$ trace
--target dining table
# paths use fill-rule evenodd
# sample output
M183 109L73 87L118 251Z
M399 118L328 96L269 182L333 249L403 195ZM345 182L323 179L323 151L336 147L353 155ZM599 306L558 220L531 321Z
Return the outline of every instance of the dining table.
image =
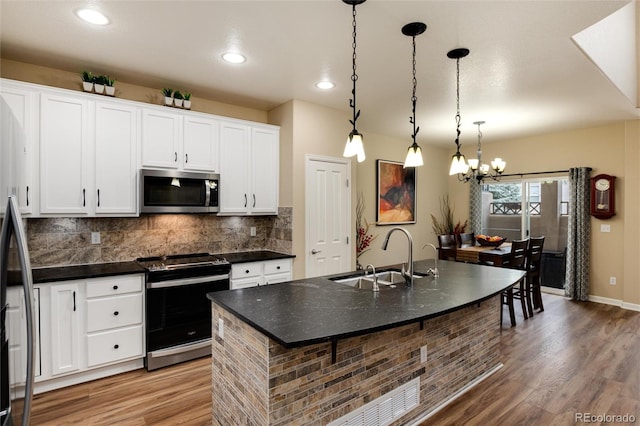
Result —
M456 261L472 263L481 263L490 264L494 266L501 267L505 265L509 258L511 250L511 243L505 242L498 247L477 245L465 247L458 247L456 251Z

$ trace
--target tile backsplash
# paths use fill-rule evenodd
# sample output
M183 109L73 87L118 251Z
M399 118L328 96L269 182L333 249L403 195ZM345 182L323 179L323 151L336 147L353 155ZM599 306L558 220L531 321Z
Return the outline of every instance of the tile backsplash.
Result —
M27 232L31 263L33 267L56 266L128 261L141 257L182 253L203 252L217 253L262 250L269 250L292 254L292 207L280 207L277 216L232 217L209 215L182 215L176 214L150 215L128 218L36 218L27 220ZM91 244L91 232L100 232L100 244ZM251 227L256 227L256 236L250 236Z

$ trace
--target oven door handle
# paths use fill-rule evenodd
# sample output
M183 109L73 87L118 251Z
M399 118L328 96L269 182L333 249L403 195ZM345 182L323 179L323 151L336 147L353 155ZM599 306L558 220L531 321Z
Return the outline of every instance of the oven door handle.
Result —
M170 356L183 353L189 351L204 348L211 346L211 339L206 339L200 341L158 350L147 353L155 358L156 357L161 357Z
M147 283L147 289L156 289L189 285L199 284L203 283L220 281L229 279L229 274L223 274L225 275L206 276L202 277L187 278L171 280Z

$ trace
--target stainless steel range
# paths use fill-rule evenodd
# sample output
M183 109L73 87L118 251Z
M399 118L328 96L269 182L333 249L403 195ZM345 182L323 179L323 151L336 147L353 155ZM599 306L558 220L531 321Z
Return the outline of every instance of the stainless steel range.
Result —
M147 270L146 283L146 339L147 355L144 362L149 371L169 365L204 356L211 355L211 302L206 298L207 293L229 289L230 264L223 258L206 253L191 254L141 258L137 259L138 263Z

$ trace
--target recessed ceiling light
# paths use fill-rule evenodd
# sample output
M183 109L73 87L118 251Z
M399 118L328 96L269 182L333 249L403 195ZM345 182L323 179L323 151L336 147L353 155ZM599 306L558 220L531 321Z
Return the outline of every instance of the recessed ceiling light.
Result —
M242 55L238 53L230 52L228 52L224 54L223 53L222 58L229 63L238 64L242 63L246 61L246 58Z
M330 81L321 81L315 84L317 88L325 90L331 89L335 87L335 84Z
M76 15L83 20L89 23L97 25L105 25L109 24L109 19L105 15L100 12L96 10L90 9L80 9L76 11Z

